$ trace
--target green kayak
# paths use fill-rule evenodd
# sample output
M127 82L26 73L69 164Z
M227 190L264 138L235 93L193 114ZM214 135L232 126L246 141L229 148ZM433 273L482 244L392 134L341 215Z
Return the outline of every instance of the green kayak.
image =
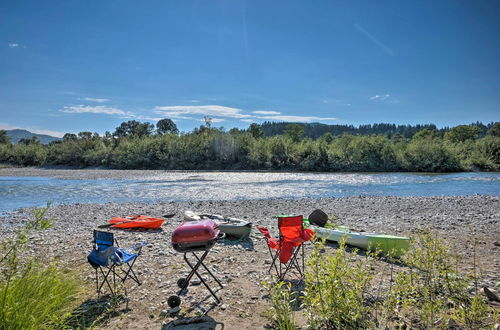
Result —
M400 256L410 248L410 239L407 237L403 237L377 233L371 232L360 232L345 226L337 226L334 228L327 228L311 225L307 219L304 219L304 226L315 231L318 237L331 241L339 242L344 236L346 240L346 244L365 250L369 250L373 251L378 250L385 255L391 253L395 256Z

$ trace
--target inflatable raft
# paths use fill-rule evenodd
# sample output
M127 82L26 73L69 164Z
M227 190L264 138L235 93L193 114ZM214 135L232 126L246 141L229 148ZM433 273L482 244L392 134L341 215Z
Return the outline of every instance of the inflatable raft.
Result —
M157 218L140 215L130 215L126 217L114 217L109 220L109 224L114 228L129 228L127 229L137 228L156 229L160 228L165 220Z
M229 217L225 217L220 215L199 213L192 211L188 210L184 212L184 221L198 221L202 219L211 219L218 225L218 229L228 237L235 239L242 239L249 236L252 227L252 223L244 220Z
M327 228L311 225L307 219L304 219L304 226L315 231L317 236L321 238L324 238L329 241L340 242L344 236L346 240L346 244L365 250L378 251L385 255L401 256L404 252L408 250L410 246L410 239L407 237L403 237L377 233L373 232L364 232L355 230L345 226L337 226L333 228Z

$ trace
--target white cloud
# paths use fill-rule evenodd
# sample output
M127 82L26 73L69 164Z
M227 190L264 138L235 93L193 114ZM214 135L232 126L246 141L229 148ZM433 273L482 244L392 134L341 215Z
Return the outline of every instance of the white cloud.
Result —
M80 105L75 106L66 106L62 109L58 111L68 113L88 113L101 114L116 115L128 117L135 117L134 113L124 111L120 109L111 107L103 106L96 106Z
M385 100L389 98L390 96L390 94L386 94L384 95L375 95L371 97L370 96L370 100Z
M156 113L165 115L171 117L181 119L192 119L188 115L193 115L214 116L232 118L248 118L253 116L249 115L243 114L241 109L234 108L217 105L207 105L203 106L157 106L153 109Z
M212 124L213 123L217 123L226 121L225 119L221 118L209 118ZM205 122L205 121L204 117L203 119L197 119L197 121Z
M16 48L20 46L18 43L10 43L8 44L9 48Z
M273 120L291 122L301 122L320 121L332 121L337 120L337 118L329 117L306 116L296 116L278 115L274 115L272 116L259 116L256 118L262 119Z
M110 101L110 99L102 98L95 98L85 97L83 98L79 98L79 100L94 102L99 103L103 103L109 101Z
M244 122L251 123L255 122L255 120L249 119L242 119L239 121Z
M48 135L58 137L63 137L66 132L62 132L51 130L41 129L34 127L23 127L15 126L4 123L0 123L0 129L5 130L22 129L27 130L33 133L40 134Z
M194 103L200 103L200 100L192 99L193 100L189 100L189 102Z
M392 104L396 104L400 103L400 100L389 94L386 94L382 95L375 95L369 98L370 100L375 101L383 101L386 103Z
M272 111L262 111L258 110L260 111L253 111L252 113L256 114L267 115L280 115L281 113L282 112Z

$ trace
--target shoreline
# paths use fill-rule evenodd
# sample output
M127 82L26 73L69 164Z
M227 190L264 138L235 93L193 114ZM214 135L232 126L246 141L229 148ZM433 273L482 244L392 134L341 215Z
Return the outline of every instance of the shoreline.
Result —
M127 247L140 241L149 242L135 267L145 284L129 292L131 312L111 319L103 328L110 329L119 327L155 329L174 319L160 317L161 312L168 309L167 298L177 290L176 280L187 273L187 268L182 259L182 254L175 252L169 243L172 232L182 221L183 210L189 209L202 212L222 214L251 221L254 225L250 239L237 243L225 241L217 244L207 258L207 263L226 286L217 293L222 301L221 306L212 306L212 300L202 286L191 286L188 295L182 297L181 307L190 315L209 311L207 315L228 328L252 329L261 328L266 324L265 311L269 305L262 283L271 279L267 273L269 255L264 241L256 229L257 224L270 228L272 234L276 234L276 225L271 217L283 212L307 215L317 207L340 218L336 223L367 230L405 235L413 235L427 228L450 244L452 249L463 257L463 271L470 272L475 252L476 263L481 272L480 285L494 286L499 281L498 272L500 265L500 247L493 243L500 243L500 197L480 195L476 196L447 197L347 197L341 198L214 201L164 202L150 204L138 203L75 204L52 206L47 214L56 218L53 228L33 234L30 243L30 256L43 255L49 260L56 260L69 267L80 265L82 274L88 283L90 300L98 297L93 291L93 270L86 262L86 256L91 248L92 230L101 224L105 224L110 217L136 213L155 216L176 212L176 217L166 220L161 231L127 231L113 230L121 246ZM0 240L10 235L29 216L25 213L15 212L0 218ZM387 280L389 269L386 263L378 262L376 271ZM334 244L326 250L335 249Z

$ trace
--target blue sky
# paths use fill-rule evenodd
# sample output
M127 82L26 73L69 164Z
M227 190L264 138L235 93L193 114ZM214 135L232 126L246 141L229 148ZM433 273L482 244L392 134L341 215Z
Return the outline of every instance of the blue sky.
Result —
M22 128L60 136L66 132L95 131L101 133L114 130L124 120L156 121L171 117L181 130L188 131L202 124L205 116L212 118L214 126L246 128L251 122L278 121L322 122L332 124L361 124L385 122L400 124L434 123L440 127L481 121L485 123L500 120L500 1L328 1L218 0L147 1L66 0L62 1L1 1L0 9L0 129Z

